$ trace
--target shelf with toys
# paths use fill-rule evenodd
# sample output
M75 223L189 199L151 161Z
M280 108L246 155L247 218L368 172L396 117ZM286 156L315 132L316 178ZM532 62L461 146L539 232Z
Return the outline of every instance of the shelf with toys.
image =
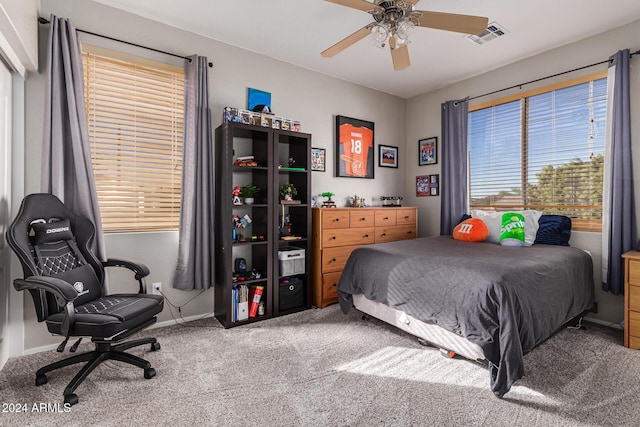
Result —
M225 328L310 308L311 303L310 286L310 265L304 254L311 252L311 214L310 203L311 187L310 160L311 134L234 122L226 122L216 129L216 263L217 267L215 301L215 315ZM261 310L250 311L245 318L246 293L253 294ZM286 184L290 185L290 197L280 189ZM285 257L295 257L292 261Z

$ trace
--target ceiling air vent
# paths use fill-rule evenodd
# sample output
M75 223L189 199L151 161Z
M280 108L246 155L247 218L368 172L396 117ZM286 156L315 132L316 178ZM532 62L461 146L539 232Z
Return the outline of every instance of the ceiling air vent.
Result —
M478 36L469 34L464 36L467 39L479 45L482 45L488 42L497 38L505 35L509 33L504 27L495 22L491 22L483 33Z

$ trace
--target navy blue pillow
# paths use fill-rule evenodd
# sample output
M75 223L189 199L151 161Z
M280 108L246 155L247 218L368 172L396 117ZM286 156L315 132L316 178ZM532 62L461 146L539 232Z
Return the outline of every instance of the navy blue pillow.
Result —
M472 216L468 214L463 214L460 219L456 225L456 226L462 222L468 219L472 218Z
M539 220L539 227L534 244L544 244L551 245L570 246L569 242L571 235L571 220L569 217L561 215L542 215Z

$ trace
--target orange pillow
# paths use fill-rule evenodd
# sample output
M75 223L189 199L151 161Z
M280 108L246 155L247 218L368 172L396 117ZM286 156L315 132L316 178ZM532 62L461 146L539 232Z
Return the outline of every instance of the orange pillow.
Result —
M470 218L458 224L453 231L453 238L457 240L469 242L480 242L485 240L489 235L489 230L484 221L478 218Z

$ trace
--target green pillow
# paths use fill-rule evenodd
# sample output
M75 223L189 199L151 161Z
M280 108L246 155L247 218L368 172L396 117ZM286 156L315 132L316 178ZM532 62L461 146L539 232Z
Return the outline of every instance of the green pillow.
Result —
M500 244L504 246L510 246L519 247L525 245L525 218L522 214L515 212L506 212L502 214L502 221L500 237Z

